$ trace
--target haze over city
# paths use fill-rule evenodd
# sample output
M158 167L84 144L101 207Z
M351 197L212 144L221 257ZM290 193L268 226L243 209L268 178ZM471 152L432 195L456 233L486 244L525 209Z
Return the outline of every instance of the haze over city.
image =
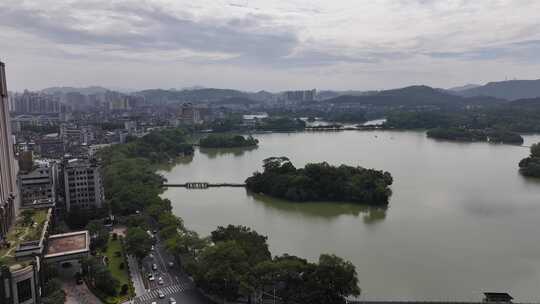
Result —
M33 1L3 0L0 4L0 57L10 67L9 90L40 89L52 86L78 86L99 85L111 88L139 89L152 88L179 88L197 85L255 91L263 89L274 91L303 88L372 90L420 84L446 88L471 83L482 83L507 79L539 79L540 25L537 17L540 7L539 1L484 0L466 1L391 0L371 1L339 0L335 1L313 0L266 1L262 0L134 1Z

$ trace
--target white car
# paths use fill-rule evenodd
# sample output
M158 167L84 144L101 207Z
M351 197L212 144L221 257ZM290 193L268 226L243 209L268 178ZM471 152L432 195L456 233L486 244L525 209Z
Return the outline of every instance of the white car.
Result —
M160 285L164 284L164 281L162 277L159 277L158 280L158 284L160 284Z
M158 292L158 297L161 299L165 298L165 294L160 290Z
M169 304L176 304L176 303L175 299L171 297L170 299L169 297Z
M154 262L154 264L152 264L152 270L157 270L157 266Z
M154 281L155 279L156 278L152 275L153 276L149 276L148 280L149 278L149 281Z

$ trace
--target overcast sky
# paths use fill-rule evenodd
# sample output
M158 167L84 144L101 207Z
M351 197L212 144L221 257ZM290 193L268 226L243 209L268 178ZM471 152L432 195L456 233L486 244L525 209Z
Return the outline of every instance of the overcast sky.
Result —
M98 85L133 89L156 88L179 88L196 85L249 90L276 90L307 88L364 90L400 87L415 84L445 87L501 80L507 78L540 79L540 1L536 0L188 0L119 1L109 0L0 0L0 60L7 64L8 84L11 90L39 89L51 86L79 86Z

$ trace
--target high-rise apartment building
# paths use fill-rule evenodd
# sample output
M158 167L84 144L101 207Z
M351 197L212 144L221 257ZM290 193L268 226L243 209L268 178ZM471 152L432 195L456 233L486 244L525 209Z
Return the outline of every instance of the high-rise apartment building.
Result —
M16 181L18 165L15 160L13 145L13 136L11 132L11 125L9 116L7 83L5 73L5 67L4 63L0 62L0 243L2 243L10 227L15 220L19 205L19 200Z
M36 92L24 91L24 93L15 95L14 100L15 112L21 114L41 114L60 113L61 109L61 105L58 98L52 95L41 93Z

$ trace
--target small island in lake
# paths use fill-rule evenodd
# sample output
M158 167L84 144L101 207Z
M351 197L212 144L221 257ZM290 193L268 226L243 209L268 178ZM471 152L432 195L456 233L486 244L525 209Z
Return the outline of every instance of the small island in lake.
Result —
M246 187L251 191L293 201L320 201L353 202L382 206L387 205L391 192L390 185L394 182L390 173L372 169L342 165L336 167L325 162L308 164L303 168L298 169L285 157L272 157L264 160L264 173L257 172L246 180Z
M251 136L246 137L239 135L234 135L212 134L200 140L200 147L205 148L232 148L251 147L255 147L258 145L259 141Z
M530 151L530 156L524 159L519 162L520 171L524 176L540 178L540 143L536 143L531 146Z
M431 138L455 141L480 142L500 143L507 144L523 144L523 139L520 134L504 130L483 130L463 128L452 127L450 128L435 128L427 131L427 136Z

